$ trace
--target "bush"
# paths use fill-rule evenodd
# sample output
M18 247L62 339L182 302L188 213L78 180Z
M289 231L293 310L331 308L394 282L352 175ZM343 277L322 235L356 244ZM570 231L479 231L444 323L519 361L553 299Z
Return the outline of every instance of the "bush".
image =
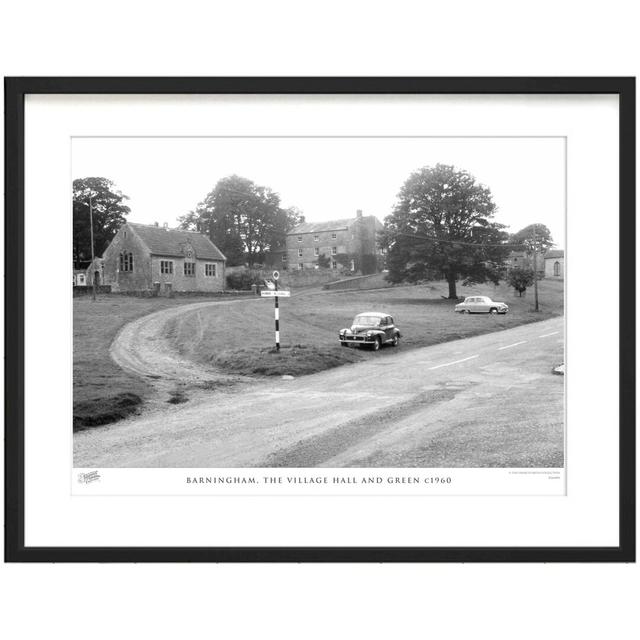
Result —
M238 290L250 290L253 284L263 284L263 279L261 276L260 272L247 269L231 273L226 276L226 283L227 289Z

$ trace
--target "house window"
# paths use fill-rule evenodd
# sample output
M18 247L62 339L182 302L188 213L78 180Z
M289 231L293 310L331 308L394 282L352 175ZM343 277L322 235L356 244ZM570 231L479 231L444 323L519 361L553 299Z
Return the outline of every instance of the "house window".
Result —
M332 269L337 269L337 262L334 260L332 260L331 265Z
M303 251L300 247L298 250L298 257L302 257L303 253Z
M216 264L212 263L206 263L205 266L205 276L212 277L216 277Z
M298 242L302 242L303 238L302 236L298 236L297 239Z
M302 270L304 266L302 262L299 262L298 265L298 269L301 270Z
M331 251L332 253L332 255L337 255L337 247L333 246Z
M314 250L314 254L315 256L319 256L319 247L315 247Z
M161 260L160 263L160 268L161 274L173 274L173 261L167 260Z
M189 262L185 261L184 266L184 276L195 276L195 263L193 262Z
M317 242L319 241L319 235L314 235L314 241Z
M555 277L560 276L560 264L557 260L554 264L554 269L553 267L554 275Z
M120 257L120 271L125 272L129 272L133 271L133 254L125 252L120 254L119 259Z
M350 265L350 269L351 271L355 271L355 262L352 258Z
M287 254L283 254L282 257L282 262L285 263L287 262L288 258Z
M331 237L332 239L336 239L337 238L337 234L336 233L332 233Z

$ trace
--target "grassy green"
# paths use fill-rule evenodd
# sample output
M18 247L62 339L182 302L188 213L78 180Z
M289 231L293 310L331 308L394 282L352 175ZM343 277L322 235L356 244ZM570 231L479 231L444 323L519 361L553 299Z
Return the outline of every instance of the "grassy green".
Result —
M282 351L274 354L274 312L272 299L250 299L238 304L213 306L187 313L169 327L171 339L180 352L190 358L241 375L304 375L374 356L366 350L341 348L336 337L339 329L350 325L354 316L362 311L379 310L393 315L402 333L401 349L415 348L489 332L563 315L563 282L543 280L540 284L540 313L532 312L532 290L523 298L515 297L507 287L479 286L459 288L459 295L485 294L509 304L510 312L506 316L460 315L453 312L454 301L445 300L446 284L440 283L363 291L334 292L314 291L280 299ZM163 308L203 301L201 297L168 299L103 296L93 303L89 298L74 298L74 430L116 421L135 411L152 390L148 383L123 371L109 357L109 348L118 331L128 322ZM184 400L178 394L171 402L179 403ZM395 351L387 348L378 355Z
M309 292L280 300L280 330L283 349L279 355L270 353L274 342L274 312L272 299L256 299L243 304L214 307L188 312L170 326L171 339L178 351L189 358L238 373L252 375L305 374L372 356L367 351L341 348L337 338L339 328L350 326L353 316L364 311L383 311L393 316L402 334L401 348L416 348L509 328L562 315L564 306L564 294L562 281L543 280L539 284L540 312L533 312L533 291L528 291L526 297L516 297L508 286L484 285L459 288L459 295L489 295L496 301L505 301L510 307L506 316L457 314L452 310L456 302L442 298L448 293L446 283L437 282L426 285L394 287L369 291L327 292Z

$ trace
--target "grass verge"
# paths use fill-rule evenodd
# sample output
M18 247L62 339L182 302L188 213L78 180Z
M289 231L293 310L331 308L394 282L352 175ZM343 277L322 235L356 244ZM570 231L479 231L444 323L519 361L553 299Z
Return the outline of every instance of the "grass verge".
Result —
M283 345L278 353L274 347L264 347L257 349L239 349L222 352L211 357L212 363L234 373L241 375L254 375L273 376L286 375L299 376L314 373L339 366L351 362L357 362L363 358L356 350L347 349L337 350L333 347L296 344L292 346Z

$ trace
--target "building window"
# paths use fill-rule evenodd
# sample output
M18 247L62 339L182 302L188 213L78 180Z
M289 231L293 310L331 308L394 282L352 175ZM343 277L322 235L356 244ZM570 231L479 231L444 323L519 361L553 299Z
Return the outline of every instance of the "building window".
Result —
M332 269L337 269L337 262L334 260L332 260L331 265Z
M554 264L554 269L553 267L554 275L555 277L560 276L560 264L557 260Z
M299 262L298 265L298 269L301 270L302 270L304 266L302 262Z
M314 250L314 254L315 256L319 256L319 247L315 247Z
M173 274L173 261L165 260L161 260L160 263L160 268L161 274Z
M298 242L302 242L303 238L302 236L298 236L297 239Z
M317 242L319 241L319 235L314 235L314 241Z
M184 266L184 276L195 276L195 264L196 263L192 262L185 261Z
M300 247L298 250L298 257L302 257L303 253L303 251Z
M332 239L336 239L337 238L337 234L336 233L332 233L331 237Z
M288 258L287 254L283 254L282 257L282 262L285 263L287 262Z
M337 247L333 246L331 251L332 253L332 255L337 255Z
M133 272L133 254L125 252L120 254L120 271L125 272Z
M216 264L212 263L206 263L205 266L205 276L210 277L217 277L217 275Z
M352 258L350 265L350 269L351 271L355 271L355 262Z

